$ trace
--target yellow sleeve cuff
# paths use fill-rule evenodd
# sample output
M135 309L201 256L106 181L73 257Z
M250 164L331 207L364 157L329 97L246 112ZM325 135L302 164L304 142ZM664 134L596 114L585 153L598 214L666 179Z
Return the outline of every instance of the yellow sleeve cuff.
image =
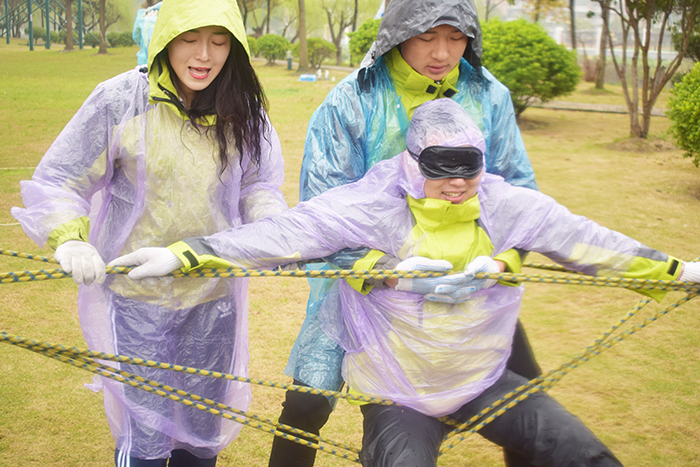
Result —
M184 273L198 268L227 269L235 267L230 262L212 254L202 252L198 253L194 247L184 241L180 241L166 247L172 252L181 260L184 265L180 270Z
M385 254L384 252L377 250L370 250L364 257L355 262L352 268L353 271L362 270L369 270L373 269L375 265ZM353 278L345 278L346 282L355 290L364 295L368 294L374 286L367 283L365 283L365 279Z
M59 246L69 240L81 240L88 243L90 222L88 216L84 216L63 224L52 231L49 235L47 242L50 247L55 250Z
M633 260L631 265L627 272L623 274L623 278L666 280L677 281L682 269L682 261L669 255L665 262L663 262L641 257L637 257ZM634 291L651 298L658 302L660 302L666 294L666 290L633 289Z
M503 252L495 256L493 260L498 260L503 261L506 265L505 272L509 272L517 274L521 273L522 269L522 259L520 253L515 249L511 249ZM507 286L517 286L521 283L517 283L505 281L498 281L499 284Z

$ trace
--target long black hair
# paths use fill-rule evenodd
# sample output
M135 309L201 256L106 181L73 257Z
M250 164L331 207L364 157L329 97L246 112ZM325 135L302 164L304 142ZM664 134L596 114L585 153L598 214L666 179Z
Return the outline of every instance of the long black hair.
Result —
M193 127L198 130L203 129L198 119L210 115L216 115L215 138L219 146L219 175L222 175L231 162L227 156L232 139L240 158L247 149L253 162L259 166L261 154L261 139L265 137L268 127L268 122L265 115L268 105L263 89L250 62L249 56L240 42L231 35L231 45L228 57L219 74L206 89L195 92L189 108L185 110ZM173 83L177 86L180 82L169 61L166 48L164 55ZM176 103L182 108L180 101Z

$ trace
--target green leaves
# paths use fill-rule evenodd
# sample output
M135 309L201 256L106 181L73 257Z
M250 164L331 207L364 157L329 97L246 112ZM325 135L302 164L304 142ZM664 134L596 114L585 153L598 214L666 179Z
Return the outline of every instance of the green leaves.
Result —
M555 42L539 24L529 23L523 19L505 22L496 19L482 25L483 43L483 64L496 78L509 88L517 116L520 115L528 106L536 100L544 102L573 91L580 80L581 72L576 62L576 54Z
M676 140L676 144L685 152L684 156L692 158L695 165L699 167L700 161L700 63L696 63L693 69L685 75L681 82L676 84L672 90L672 95L669 99L667 114L673 123L669 130Z

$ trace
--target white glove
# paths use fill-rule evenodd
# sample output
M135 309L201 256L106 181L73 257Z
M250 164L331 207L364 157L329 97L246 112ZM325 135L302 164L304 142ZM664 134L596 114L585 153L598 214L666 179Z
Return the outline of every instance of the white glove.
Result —
M684 262L682 271L678 278L679 281L683 281L696 283L700 283L700 262Z
M152 277L159 277L164 276L184 266L182 262L172 251L167 248L159 247L148 247L141 248L132 253L117 258L110 262L108 266L137 266L127 274L131 279L136 280Z
M57 247L54 256L64 271L71 274L75 283L89 285L94 281L101 285L104 281L106 275L105 264L96 248L89 243L79 240L70 240L63 243Z
M460 303L468 300L471 294L482 289L492 287L497 281L493 279L474 279L475 273L496 273L501 272L498 263L488 256L479 256L470 263L462 273L443 277L444 283L436 287L435 293L427 295L426 299L432 301L446 303Z
M416 270L420 271L441 272L448 271L452 268L452 264L448 261L444 260L435 260L423 257L411 257L399 263L394 270L405 270L409 271ZM433 293L438 285L443 283L444 277L433 277L431 278L400 278L395 288L397 290L415 292L413 293L426 294Z

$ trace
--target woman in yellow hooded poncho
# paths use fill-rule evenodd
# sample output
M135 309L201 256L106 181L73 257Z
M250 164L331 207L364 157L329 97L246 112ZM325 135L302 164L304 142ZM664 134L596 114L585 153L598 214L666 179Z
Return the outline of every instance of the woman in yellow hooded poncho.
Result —
M13 208L13 213L31 239L56 249L55 258L81 284L78 297L81 326L90 349L240 375L248 373L246 279L200 279L178 278L134 282L125 276L105 276L105 262L143 247L166 245L184 237L213 234L287 209L280 187L284 176L279 140L267 117L265 97L249 59L245 31L236 3L224 0L164 0L149 47L148 66L126 72L99 85L60 134L39 165L31 181L21 182L25 208ZM92 389L104 389L105 412L116 443L115 462L118 466L214 466L217 454L237 435L241 425L110 380L96 378ZM250 400L248 385L121 364L121 369L245 410Z

